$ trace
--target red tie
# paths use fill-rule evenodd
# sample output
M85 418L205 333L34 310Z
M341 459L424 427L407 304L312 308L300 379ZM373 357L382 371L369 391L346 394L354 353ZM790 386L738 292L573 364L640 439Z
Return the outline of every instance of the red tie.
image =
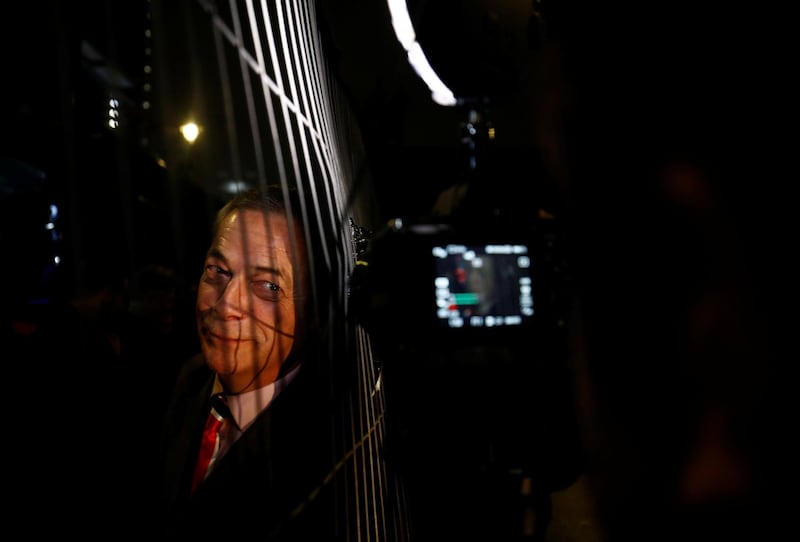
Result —
M192 483L192 493L204 479L207 474L213 458L218 448L219 440L219 431L225 418L213 407L212 407L205 425Z

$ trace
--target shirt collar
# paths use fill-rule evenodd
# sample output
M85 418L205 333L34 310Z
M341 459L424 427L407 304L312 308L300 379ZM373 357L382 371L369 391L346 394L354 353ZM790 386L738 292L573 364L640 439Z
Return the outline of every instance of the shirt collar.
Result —
M253 422L260 412L267 408L278 395L297 375L300 365L298 365L285 375L274 382L263 387L237 395L227 395L226 400L235 424L240 431L244 431ZM218 376L216 376L213 385L212 394L224 392Z

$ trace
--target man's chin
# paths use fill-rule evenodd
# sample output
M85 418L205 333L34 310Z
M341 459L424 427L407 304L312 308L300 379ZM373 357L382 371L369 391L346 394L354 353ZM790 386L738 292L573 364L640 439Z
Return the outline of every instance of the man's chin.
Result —
M207 344L204 344L203 351L208 365L217 373L221 375L227 375L246 370L252 370L257 364L257 360L252 350L243 348L233 349L215 347L210 349Z

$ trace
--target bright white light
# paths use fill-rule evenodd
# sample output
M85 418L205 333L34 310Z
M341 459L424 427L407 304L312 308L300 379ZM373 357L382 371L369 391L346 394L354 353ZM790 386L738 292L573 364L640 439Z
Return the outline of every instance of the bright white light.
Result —
M423 80L431 91L433 100L440 105L451 106L456 104L456 99L452 92L441 80L430 65L419 43L415 42L408 50L408 58L411 65L415 71Z
M190 143L194 143L198 136L200 131L199 127L196 123L192 122L188 122L181 126L180 129L181 132L186 141Z
M457 105L457 101L453 93L441 80L430 65L421 47L417 41L405 0L387 0L396 37L408 54L408 60L414 70L423 80L431 91L432 98L438 105L449 106Z
M225 193L233 195L247 190L253 187L245 181L232 179L226 182L222 185L222 189Z
M118 107L119 107L119 102L116 98L110 97L108 103L109 107L108 114L108 125L110 129L114 129L118 128L120 115Z
M397 38L405 50L409 50L412 45L416 40L415 33L407 8L405 0L387 0L388 5L391 15L392 24Z

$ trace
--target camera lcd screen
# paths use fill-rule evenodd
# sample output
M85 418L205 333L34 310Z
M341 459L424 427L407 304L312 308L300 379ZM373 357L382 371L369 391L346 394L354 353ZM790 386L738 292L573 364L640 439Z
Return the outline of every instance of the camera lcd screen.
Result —
M456 244L445 244L434 246L432 252L435 263L434 285L437 320L442 327L453 328L478 328L520 326L534 315L534 303L532 289L531 260L528 248L525 244L501 244L472 245Z

